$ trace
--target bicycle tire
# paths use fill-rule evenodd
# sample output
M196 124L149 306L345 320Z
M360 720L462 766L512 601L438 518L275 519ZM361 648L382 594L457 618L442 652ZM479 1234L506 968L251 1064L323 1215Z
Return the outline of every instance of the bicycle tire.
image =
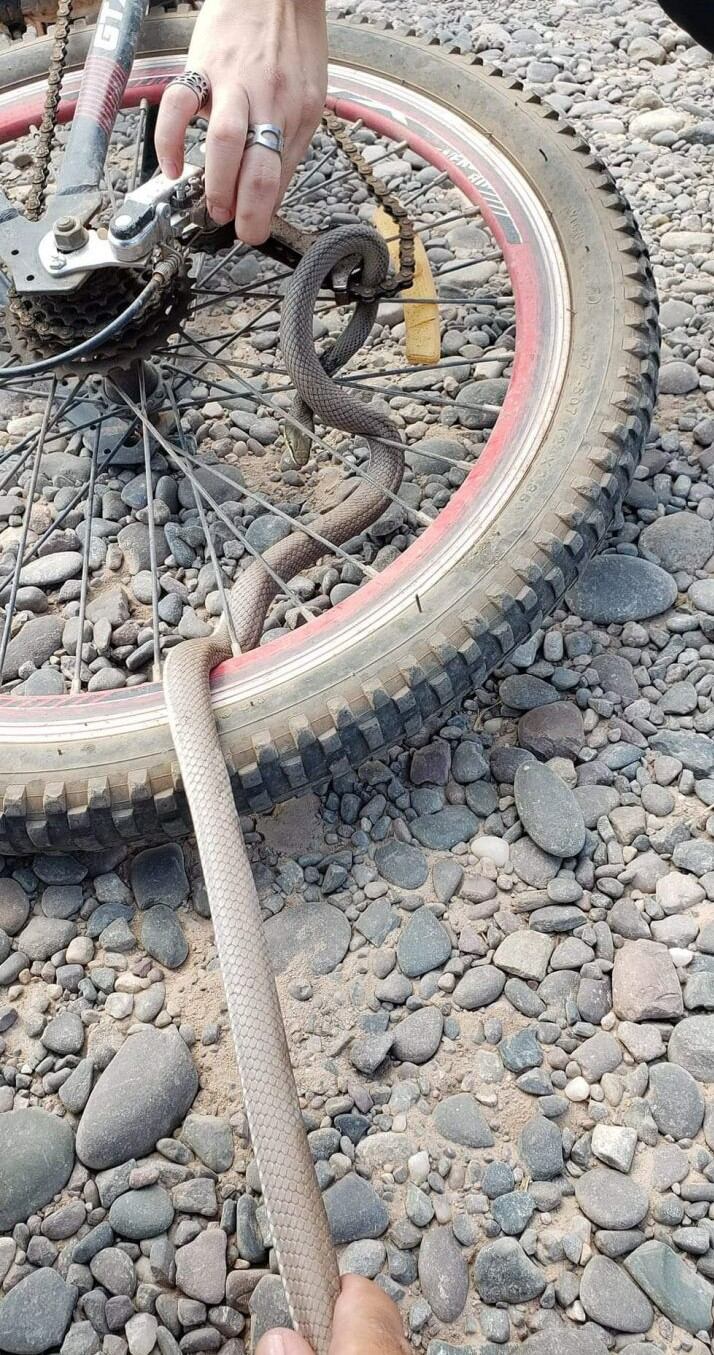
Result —
M326 655L306 675L296 666L292 676L249 703L221 704L217 718L240 810L263 811L391 748L472 690L543 622L596 549L631 483L648 430L656 395L659 346L656 288L634 216L604 166L574 130L523 84L484 65L479 57L422 43L412 33L370 23L330 23L331 52L337 60L417 89L468 119L502 150L539 198L558 237L572 298L570 341L562 392L529 470L499 513L493 529L408 609L343 653ZM46 734L24 745L19 769L17 746L0 737L0 850L7 853L97 848L180 836L190 827L165 715L127 737L120 729L64 743L61 719L43 702ZM46 68L50 42L40 41L0 54L0 93L41 77ZM186 51L192 16L148 18L141 41L141 55ZM88 29L72 39L69 65L81 64L89 42Z

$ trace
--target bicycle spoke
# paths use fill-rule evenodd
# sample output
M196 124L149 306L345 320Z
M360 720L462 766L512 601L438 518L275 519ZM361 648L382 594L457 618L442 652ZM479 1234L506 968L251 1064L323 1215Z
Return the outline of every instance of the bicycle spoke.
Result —
M34 460L32 472L27 492L27 497L15 563L10 584L10 595L5 607L5 616L2 636L0 640L0 688L2 684L5 665L10 638L21 574L25 560L25 551L44 448L44 438L54 398L56 380L53 378L47 400ZM0 599L6 591L7 583L0 588Z
M150 425L147 418L145 376L143 365L139 365L139 387L141 406L139 411L142 427L147 506L147 524L148 528L151 582L151 596L153 639L153 654L154 680L159 680L161 664L160 651L159 585L158 561L154 512L153 481L151 463L151 449L149 433Z
M86 527L82 565L78 619L78 630L75 654L74 672L72 676L71 691L76 695L81 689L81 673L84 638L83 634L85 621L89 578L89 566L92 536L92 526L100 433L97 429L93 442L91 466L87 498Z

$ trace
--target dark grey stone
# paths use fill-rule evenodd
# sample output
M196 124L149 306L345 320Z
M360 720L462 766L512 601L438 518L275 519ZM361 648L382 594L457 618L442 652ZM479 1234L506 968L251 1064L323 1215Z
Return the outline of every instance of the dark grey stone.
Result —
M435 813L418 817L409 825L413 834L422 846L435 850L449 850L459 843L468 841L475 836L478 829L478 820L474 813L464 805L449 805Z
M546 760L558 756L572 758L581 750L585 738L582 715L575 705L563 701L554 704L533 709L522 716L518 724L518 737L521 747Z
M586 1217L598 1227L608 1229L630 1229L635 1227L644 1219L648 1209L648 1196L644 1188L634 1180L613 1169L605 1167L597 1167L584 1173L575 1183L576 1200Z
M661 1312L676 1325L692 1333L709 1330L711 1325L714 1288L670 1247L661 1241L649 1240L626 1257L624 1264L631 1276Z
M18 633L8 645L3 673L5 680L13 680L18 677L18 671L24 664L31 663L39 669L61 647L64 619L60 616L53 614L34 617L27 621Z
M160 1138L168 1136L181 1121L192 1103L198 1088L198 1076L189 1050L174 1027L164 1031L150 1027L126 1040L99 1079L90 1096L77 1132L77 1153L86 1166L96 1169L105 1169L151 1152Z
M652 1307L642 1292L622 1268L614 1261L603 1256L595 1255L587 1264L581 1277L579 1298L589 1318L600 1325L622 1333L643 1333L649 1330L654 1317Z
M585 824L581 809L571 790L560 777L547 766L534 761L519 768L514 780L514 796L518 812L525 831L541 849L551 855L563 858L579 855L585 841Z
M422 1293L437 1318L445 1323L457 1321L467 1301L469 1287L467 1262L450 1226L430 1228L422 1240L418 1256L418 1272Z
M10 877L0 878L0 930L11 936L16 935L26 924L30 908L30 901L25 891L19 883Z
M351 939L351 927L343 912L332 905L320 902L289 904L277 915L268 919L264 929L272 964L276 974L282 974L297 957L303 957L310 961L314 974L323 975L332 972L345 956Z
M178 918L173 908L162 905L154 905L141 914L140 925L140 939L144 950L166 968L177 969L183 964L188 955L188 945Z
M648 1100L653 1117L661 1133L677 1139L692 1138L702 1126L705 1110L705 1100L699 1084L684 1068L672 1063L660 1063L650 1068Z
M60 1055L77 1054L82 1050L85 1038L85 1029L78 1013L66 1009L49 1021L42 1034L41 1039L44 1046L52 1052Z
M699 1015L685 1018L678 1022L670 1038L667 1056L669 1061L682 1067L698 1081L705 1083L714 1082L714 1015Z
M540 1297L546 1286L546 1278L539 1268L532 1262L515 1239L504 1238L483 1245L476 1255L473 1270L474 1284L481 1300L488 1304L508 1303L519 1304Z
M438 1103L434 1111L434 1122L441 1135L448 1140L463 1146L478 1149L492 1147L494 1143L494 1137L481 1109L473 1096L468 1093L457 1093Z
M466 1010L475 1010L490 1005L497 1000L503 990L506 980L503 972L490 964L470 969L457 984L453 994L453 999L456 1005Z
M0 1115L0 1232L7 1232L48 1203L65 1185L74 1167L74 1136L67 1122L43 1110L33 1108L8 1112Z
M419 888L425 883L428 873L427 861L421 849L411 844L398 842L393 840L380 845L375 851L374 860L380 875L390 883L400 888L410 890Z
M519 1140L519 1152L533 1181L547 1181L556 1177L563 1171L563 1153L561 1132L553 1122L538 1114L528 1121L521 1132Z
M450 957L452 948L449 933L430 908L424 906L417 910L410 919L403 930L397 946L397 958L401 971L410 978L418 977L442 966Z
M60 1346L68 1329L78 1294L77 1287L66 1283L57 1271L48 1267L43 1267L22 1278L0 1302L0 1350L11 1355L37 1355Z
M389 1212L371 1184L363 1178L352 1172L344 1176L324 1192L323 1198L333 1239L338 1246L365 1238L377 1238L382 1236L389 1224Z
M174 1210L170 1197L164 1188L158 1185L125 1192L113 1203L109 1211L108 1220L113 1230L122 1237L135 1241L149 1239L168 1231L174 1219Z
M659 614L673 606L677 596L677 587L673 578L658 565L636 557L611 554L600 556L591 561L567 596L568 606L578 617L601 624L623 624L629 621L639 621Z
M148 909L155 905L164 905L176 909L188 899L189 883L186 875L182 850L178 844L173 843L144 850L133 858L130 871L131 887L139 909Z

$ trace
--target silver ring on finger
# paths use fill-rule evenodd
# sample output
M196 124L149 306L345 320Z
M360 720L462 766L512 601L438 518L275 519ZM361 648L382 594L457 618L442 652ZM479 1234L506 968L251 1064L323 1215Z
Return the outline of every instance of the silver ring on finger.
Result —
M245 143L246 149L255 146L260 146L273 152L282 157L284 146L284 134L281 128L276 125L268 123L249 123Z
M191 70L186 70L171 81L171 86L181 86L190 90L196 98L197 103L196 114L206 107L211 97L211 85L209 79L202 72Z

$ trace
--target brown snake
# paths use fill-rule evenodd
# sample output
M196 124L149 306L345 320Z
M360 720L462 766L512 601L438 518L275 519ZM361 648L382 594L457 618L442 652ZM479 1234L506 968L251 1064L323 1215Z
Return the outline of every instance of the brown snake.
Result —
M249 1127L278 1265L295 1325L318 1355L328 1355L333 1307L339 1290L338 1264L301 1114L275 982L262 929L261 912L212 709L209 682L211 670L233 653L225 620L212 636L189 641L171 650L165 666L164 688L169 720L202 861ZM348 325L322 363L313 348L313 312L321 287L336 266L349 258L362 263L362 284L376 291L387 276L389 261L387 245L371 227L358 224L333 230L309 249L294 272L283 303L280 334L284 360L298 394L293 414L309 427L313 412L323 424L364 438L370 449L369 475L345 501L312 521L314 533L339 545L362 532L382 514L402 481L404 456L395 443L398 434L389 418L333 382L330 375L358 350L370 333L378 309L375 301L359 301ZM228 599L233 625L242 653L258 645L267 611L280 586L259 560L254 560L234 584ZM278 578L289 579L314 565L326 551L321 542L298 530L265 551L264 559Z

